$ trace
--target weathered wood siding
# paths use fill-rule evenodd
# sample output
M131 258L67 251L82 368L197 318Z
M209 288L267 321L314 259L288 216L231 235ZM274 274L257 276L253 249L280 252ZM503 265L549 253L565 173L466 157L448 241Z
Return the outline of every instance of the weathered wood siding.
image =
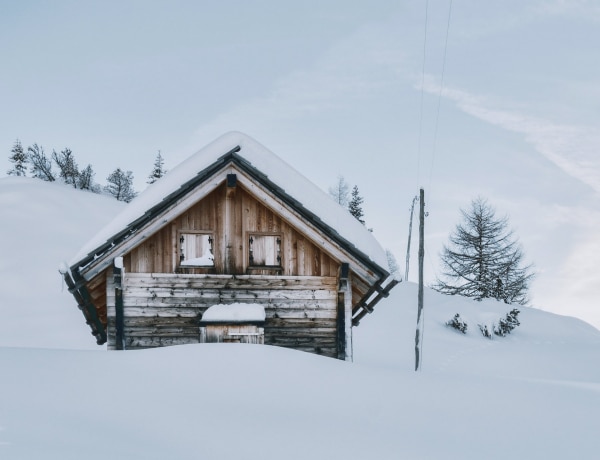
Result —
M264 330L264 343L292 348L337 358L337 278L332 276L203 275L196 274L130 273L126 272L123 281L124 325L125 349L131 349L193 343L200 342L199 322L205 310L213 304L244 303L258 303L264 306L266 314ZM106 277L108 312L108 349L115 349L115 305L114 286L111 273Z
M256 270L255 274L280 274L290 276L336 276L340 264L295 229L274 212L255 199L240 185L234 188L229 188L224 184L218 188L154 235L132 250L125 257L125 270L130 273L171 273L180 272L202 274L247 274L249 267L248 253L249 237L252 233L278 234L281 238L281 269L277 271L268 269ZM180 233L186 231L206 232L212 234L213 238L214 267L198 268L178 268L179 252L178 241Z
M264 328L255 325L231 324L222 324L218 325L213 325L200 326L200 343L237 343L260 344L264 344Z

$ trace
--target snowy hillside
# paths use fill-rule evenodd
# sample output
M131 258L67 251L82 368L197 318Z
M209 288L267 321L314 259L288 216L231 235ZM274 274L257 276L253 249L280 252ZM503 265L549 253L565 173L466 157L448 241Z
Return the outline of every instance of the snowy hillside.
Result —
M0 346L33 346L59 348L95 348L95 341L87 329L81 327L83 317L66 288L58 271L59 264L76 252L83 243L122 208L124 204L112 198L73 189L69 186L23 177L0 178L0 324Z
M105 352L95 342L70 296L62 288L56 266L76 249L121 206L116 201L33 180L0 179L1 242L0 285L0 459L215 459L446 459L595 459L599 457L598 418L600 411L600 331L579 320L521 307L520 324L508 337L483 338L476 324L498 321L510 308L494 301L478 303L426 290L423 371L414 373L414 335L416 319L416 285L400 283L355 330L354 364L275 347L232 344L208 344L129 352ZM443 325L458 312L469 324L466 336Z

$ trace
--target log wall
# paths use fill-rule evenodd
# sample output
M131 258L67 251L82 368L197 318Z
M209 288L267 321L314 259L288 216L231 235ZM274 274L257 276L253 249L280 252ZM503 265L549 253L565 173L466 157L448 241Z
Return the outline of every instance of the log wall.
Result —
M337 334L337 308L338 304L337 277L331 276L210 275L194 274L144 273L126 273L123 278L124 332L125 349L131 349L193 343L200 342L200 321L207 308L214 304L243 303L259 303L265 307L264 343L306 351L332 357L338 357ZM108 339L108 349L115 349L115 295L113 278L110 273L106 278L107 293Z
M264 328L254 325L225 324L221 325L208 325L200 327L200 343L237 343L260 344L264 344Z

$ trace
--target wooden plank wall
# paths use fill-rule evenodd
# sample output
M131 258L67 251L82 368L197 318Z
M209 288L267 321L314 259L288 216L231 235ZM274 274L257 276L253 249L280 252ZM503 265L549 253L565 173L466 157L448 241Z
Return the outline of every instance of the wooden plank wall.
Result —
M214 269L186 269L186 273L246 274L248 266L248 238L251 233L268 233L281 235L282 245L281 249L282 265L280 272L288 276L337 276L339 264L275 213L252 197L240 184L233 190L224 184L125 256L125 270L130 273L175 273L178 268L178 232L193 231L209 232L213 234Z
M255 325L231 324L220 325L219 324L200 326L200 343L237 343L260 344L264 344L264 328Z
M125 349L146 348L199 342L199 322L204 311L211 305L222 303L259 303L264 306L266 314L264 343L287 347L337 358L336 335L337 278L312 276L220 275L133 273L126 273L123 280L124 324ZM107 276L108 328L108 349L115 349L115 302L112 276Z

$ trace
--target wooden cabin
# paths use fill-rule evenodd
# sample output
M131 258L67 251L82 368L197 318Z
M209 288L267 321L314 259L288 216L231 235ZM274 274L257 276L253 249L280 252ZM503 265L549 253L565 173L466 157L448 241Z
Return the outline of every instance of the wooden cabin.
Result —
M221 137L172 170L125 207L121 213L84 246L62 273L98 344L107 344L109 350L124 350L215 341L233 341L236 336L255 343L282 346L342 359L352 359L352 328L398 282L388 278L385 253L369 231L325 193L256 141L241 133L230 133ZM204 313L213 305L262 306L265 315L262 323L250 318L232 322L203 320Z

